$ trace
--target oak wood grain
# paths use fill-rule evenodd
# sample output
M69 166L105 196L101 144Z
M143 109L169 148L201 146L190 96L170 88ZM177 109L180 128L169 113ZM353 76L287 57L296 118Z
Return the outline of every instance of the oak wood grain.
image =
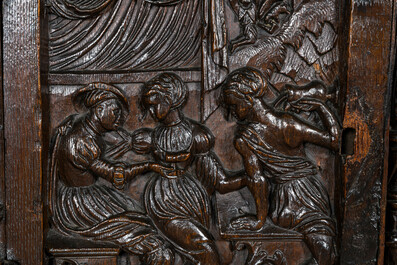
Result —
M6 228L7 242L7 259L17 261L22 264L42 264L43 256L42 177L42 146L41 133L42 129L41 86L39 64L40 27L39 23L40 7L39 1L33 0L3 1L3 25L4 35L3 40L4 56L3 60L4 66L4 98L7 98L4 105L5 133L5 152L6 196L7 224Z
M346 105L342 127L355 129L356 133L354 154L346 157L344 168L344 221L342 225L342 232L340 256L340 264L383 264L384 239L383 230L384 225L385 191L384 187L386 179L384 172L384 165L386 157L386 140L385 136L389 114L387 110L390 105L389 69L391 61L391 39L394 1L357 1L352 1L350 13L349 45L347 63L347 80ZM352 255L352 253L362 253L359 255Z

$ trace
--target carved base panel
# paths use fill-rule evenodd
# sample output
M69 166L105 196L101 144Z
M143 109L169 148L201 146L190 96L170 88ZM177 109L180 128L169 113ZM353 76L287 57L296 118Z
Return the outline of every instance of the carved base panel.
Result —
M49 249L50 254L54 257L53 265L117 265L117 258L120 250L117 248L88 248L86 249L81 248L77 249Z
M235 265L244 264L250 265L257 264L295 265L306 264L317 264L312 262L312 255L306 244L303 240L303 235L295 231L285 229L276 225L268 218L265 225L259 231L241 230L237 231L232 229L229 224L233 221L232 220L245 214L255 214L255 209L249 206L254 205L252 197L247 189L242 190L224 195L217 194L216 200L217 204L218 222L219 231L222 238L233 242L234 258L231 264ZM249 252L244 256L241 252L243 251Z
M251 265L257 264L282 265L292 265L313 264L317 264L312 262L312 255L310 251L302 240L290 241L285 241L275 239L270 241L256 241L246 240L236 241L235 246L236 250L248 249L248 255L244 264ZM232 263L237 265L239 263Z

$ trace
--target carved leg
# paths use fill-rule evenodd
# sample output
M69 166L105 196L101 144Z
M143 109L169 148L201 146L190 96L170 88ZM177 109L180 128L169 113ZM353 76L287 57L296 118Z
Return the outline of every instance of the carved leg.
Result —
M185 252L190 256L200 265L205 265L209 264L214 265L219 265L220 263L219 256L213 239L211 235L207 229L200 224L188 219L177 219L171 221L166 224L162 230L164 234L176 244Z
M335 264L336 254L333 237L319 234L309 234L305 236L305 241L307 245L311 251L318 264L325 265L331 265Z

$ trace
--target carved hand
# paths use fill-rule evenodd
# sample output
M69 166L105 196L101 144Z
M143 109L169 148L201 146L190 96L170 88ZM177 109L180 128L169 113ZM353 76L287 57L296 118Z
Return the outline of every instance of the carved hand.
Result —
M176 176L171 176L174 171L174 169L172 168L165 167L161 165L154 163L150 163L149 166L152 171L157 173L164 177L168 178L172 178Z
M309 112L314 111L324 104L324 103L316 99L312 98L302 98L297 100L289 103L294 108L301 111Z

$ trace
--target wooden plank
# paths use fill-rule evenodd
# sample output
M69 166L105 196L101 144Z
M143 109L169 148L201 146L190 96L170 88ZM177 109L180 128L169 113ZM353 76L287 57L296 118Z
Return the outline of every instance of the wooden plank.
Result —
M0 104L0 261L6 259L6 252L5 250L6 246L5 223L5 188L4 167L4 109L3 102L4 104L3 95L3 71L2 56L3 54L2 49L2 45L0 45ZM0 32L0 39L3 40L2 26ZM2 6L0 6L0 11L2 11ZM2 25L2 20L1 23Z
M387 140L386 135L388 124L388 110L390 106L390 88L389 84L391 61L391 45L393 17L393 0L353 0L350 15L349 48L348 57L346 105L343 124L343 128L352 128L356 131L354 154L346 157L344 168L344 220L341 227L342 231L340 258L341 264L382 264L384 247L384 215L386 174L384 168Z
M40 37L39 13L40 5L39 0L5 0L3 4L3 17L4 81L4 94L5 102L4 106L5 130L5 142L6 208L7 259L30 265L42 264L43 260L42 173L42 139L41 135L42 127L41 93L39 55Z

